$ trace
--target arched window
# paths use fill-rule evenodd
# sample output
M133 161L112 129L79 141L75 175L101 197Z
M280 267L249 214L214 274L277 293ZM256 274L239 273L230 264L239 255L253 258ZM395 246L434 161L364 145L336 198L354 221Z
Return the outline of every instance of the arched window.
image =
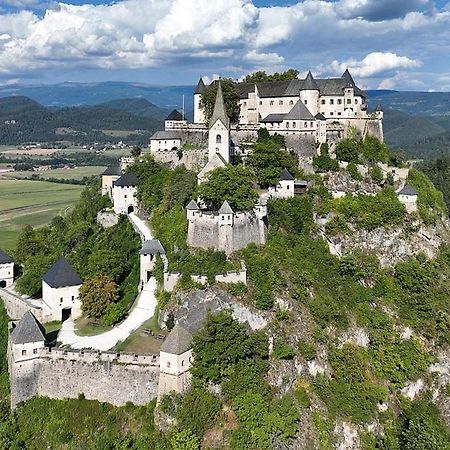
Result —
M222 140L221 142L221 136L219 133L216 137L216 144L221 144Z

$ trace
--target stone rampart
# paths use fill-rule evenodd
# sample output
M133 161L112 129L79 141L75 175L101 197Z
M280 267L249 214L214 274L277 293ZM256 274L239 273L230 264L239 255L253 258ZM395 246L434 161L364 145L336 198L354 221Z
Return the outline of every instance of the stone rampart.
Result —
M82 394L88 399L107 402L120 407L130 401L135 404L145 404L157 397L159 377L159 355L137 355L122 353L83 351L52 349L45 348L40 350L38 354L29 360L13 362L9 351L9 362L11 389L11 401L12 407L36 395L45 396L51 398L76 398Z
M30 301L22 298L0 287L0 299L2 299L6 310L7 310L8 316L12 319L20 319L27 311L31 311L35 316L38 320L42 321L42 308L34 304Z
M169 166L173 169L174 168L183 165L189 170L192 170L198 172L202 169L207 162L208 158L208 152L207 147L200 149L184 149L182 155L180 159L177 151L163 151L153 152L152 155L156 161Z

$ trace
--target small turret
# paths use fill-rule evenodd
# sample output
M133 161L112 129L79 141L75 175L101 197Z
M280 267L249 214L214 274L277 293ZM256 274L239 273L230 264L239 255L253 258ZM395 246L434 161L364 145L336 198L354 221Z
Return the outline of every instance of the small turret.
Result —
M218 212L219 212L219 226L223 226L228 225L233 226L234 220L234 212L228 202L225 200L222 205Z
M199 207L197 203L193 198L189 203L186 208L187 214L187 219L191 221L194 219L199 212Z
M318 113L319 103L319 88L310 70L302 84L300 91L300 100L313 116Z
M303 84L302 90L319 90L318 86L310 70L307 75Z
M10 332L10 338L12 353L15 362L27 360L39 357L39 351L45 347L45 330L41 324L31 312L27 311L14 329Z
M205 123L205 119L204 112L201 106L201 97L206 88L202 78L200 78L194 93L194 123L199 124L203 124Z

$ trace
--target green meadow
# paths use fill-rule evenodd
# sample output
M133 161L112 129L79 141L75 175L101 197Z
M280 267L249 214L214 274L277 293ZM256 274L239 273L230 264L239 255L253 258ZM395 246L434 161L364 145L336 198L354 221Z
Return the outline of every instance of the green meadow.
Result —
M5 173L0 175L0 181L2 178L11 179L22 178L26 178L30 177L34 175L44 180L49 178L66 179L72 179L81 180L85 177L96 176L101 174L105 170L106 166L84 166L71 169L62 169L64 168L49 170L44 172L24 171L20 171Z
M14 248L20 230L26 225L31 225L34 227L39 227L45 225L54 217L61 214L65 214L77 201L84 186L53 183L42 181L12 180L0 179L0 248L8 251Z

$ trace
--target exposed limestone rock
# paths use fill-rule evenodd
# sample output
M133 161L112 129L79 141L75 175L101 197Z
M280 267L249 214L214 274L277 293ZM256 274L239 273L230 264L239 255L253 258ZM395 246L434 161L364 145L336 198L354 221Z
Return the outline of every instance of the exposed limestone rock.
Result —
M335 448L338 450L355 450L360 448L358 430L356 426L350 423L342 422L337 422L335 427L334 432L337 438L337 444Z
M369 346L370 340L367 331L361 328L353 328L353 327L338 337L339 345L340 349L344 344L351 344L362 347L366 348Z
M429 368L429 372L438 375L432 392L433 401L439 410L443 418L450 428L450 398L445 391L450 383L450 349L448 349L439 353L437 357L438 361Z
M417 381L413 382L412 381L407 383L405 387L400 391L403 395L411 400L414 400L417 395L426 387L424 382L420 377Z
M404 260L413 255L420 253L424 253L427 257L432 258L436 256L443 241L448 238L448 232L441 226L436 227L421 227L417 231L413 231L407 235L403 227L387 229L385 228L378 228L372 231L362 230L356 230L349 235L326 236L330 250L334 254L343 255L352 251L353 248L375 252L379 259L382 266L387 267L393 266L399 262Z

